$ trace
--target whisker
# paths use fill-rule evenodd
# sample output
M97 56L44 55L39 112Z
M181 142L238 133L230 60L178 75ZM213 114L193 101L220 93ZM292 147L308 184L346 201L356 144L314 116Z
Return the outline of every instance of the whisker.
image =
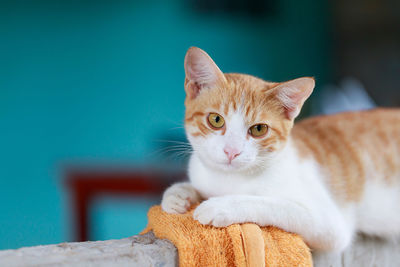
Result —
M149 156L163 156L169 153L173 152L186 151L190 151L191 149L191 148L184 146L170 146L168 147L162 148L152 152L152 153L149 154Z
M190 146L190 143L185 141L169 140L157 139L159 140L155 140L155 141L160 142L168 143L181 144Z

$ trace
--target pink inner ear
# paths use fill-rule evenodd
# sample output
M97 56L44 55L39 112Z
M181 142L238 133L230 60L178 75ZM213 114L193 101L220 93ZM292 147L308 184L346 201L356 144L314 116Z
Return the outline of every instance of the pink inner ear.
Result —
M205 85L209 85L217 80L217 75L215 67L213 62L205 52L199 49L190 49L187 54L185 60L185 67L187 78L191 81L201 86Z
M187 88L187 92L191 98L195 98L199 94L202 89L214 87L218 83L220 79L224 79L224 75L215 64L211 58L207 54L207 53L200 49L195 47L191 47L188 51L185 58L185 70L187 82L186 86Z
M216 79L216 75L213 73L212 68L213 67L206 63L208 62L195 62L189 65L188 64L188 69L187 74L188 72L188 78L192 81L193 81L199 85L208 84L214 83Z
M299 115L300 111L300 109L296 108L292 109L288 108L286 110L286 114L287 118L291 120L295 118Z
M187 93L190 99L193 99L197 97L200 92L201 88L196 82L188 82L186 86Z
M295 118L299 113L304 100L303 101L304 95L301 91L297 90L292 90L290 95L287 97L291 100L290 105L285 105L286 109L287 116L291 119Z
M309 97L313 90L315 83L313 79L305 77L307 78L301 78L290 81L282 84L277 87L277 97L281 102L285 109L287 118L291 120L297 117L305 100Z
M293 88L287 88L287 92L283 92L278 95L278 97L281 101L284 107L285 107L286 113L287 118L291 120L298 116L298 115L303 104L306 98L305 97L304 92L300 91L299 89Z

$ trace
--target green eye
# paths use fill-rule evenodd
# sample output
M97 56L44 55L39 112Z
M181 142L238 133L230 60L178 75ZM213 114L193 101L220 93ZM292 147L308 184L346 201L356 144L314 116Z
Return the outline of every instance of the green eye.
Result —
M217 129L221 128L223 127L225 123L224 118L220 115L216 113L210 113L208 116L208 122L212 128Z
M258 124L251 126L249 129L249 134L254 137L261 137L265 135L267 133L268 129L268 125L264 124Z

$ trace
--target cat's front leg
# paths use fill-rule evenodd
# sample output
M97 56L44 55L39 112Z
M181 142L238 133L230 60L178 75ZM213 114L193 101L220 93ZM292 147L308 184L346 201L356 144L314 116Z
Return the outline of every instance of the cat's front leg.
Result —
M161 204L162 209L166 212L175 214L184 213L189 209L191 205L200 201L200 197L199 193L195 190L191 184L187 182L177 183L171 186L164 192Z
M248 222L248 220L238 212L236 204L231 197L213 197L207 200L206 200L199 205L195 210L193 216L194 219L199 221L202 224L208 225L212 225L216 227L224 227L228 226L232 224L239 223Z
M224 227L236 223L243 223L252 222L262 226L273 225L289 232L300 234L311 248L319 250L330 250L341 251L349 245L352 239L354 232L352 225L345 220L337 208L328 201L326 202L322 200L315 204L304 200L279 197L253 196L242 195L230 195L232 196L214 197L205 201L197 207L194 213L194 218L203 224L208 224L217 227Z

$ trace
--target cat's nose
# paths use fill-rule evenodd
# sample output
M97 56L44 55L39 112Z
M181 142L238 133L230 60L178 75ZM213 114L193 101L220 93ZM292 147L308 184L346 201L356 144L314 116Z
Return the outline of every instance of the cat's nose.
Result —
M224 148L224 152L227 156L229 160L229 163L231 163L231 161L235 158L240 155L241 151L237 150L239 149L233 148L227 146Z

